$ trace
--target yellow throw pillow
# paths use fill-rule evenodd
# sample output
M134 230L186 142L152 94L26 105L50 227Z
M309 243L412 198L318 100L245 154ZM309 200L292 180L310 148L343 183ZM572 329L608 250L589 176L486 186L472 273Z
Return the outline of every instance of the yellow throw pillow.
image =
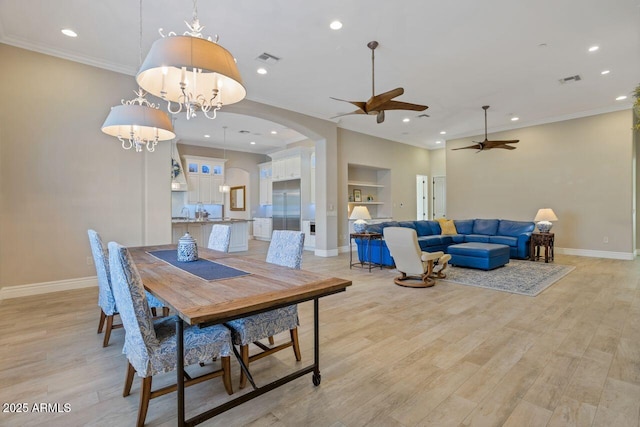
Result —
M444 218L439 218L441 219L437 219L440 225L442 235L454 235L458 234L453 220L448 220Z

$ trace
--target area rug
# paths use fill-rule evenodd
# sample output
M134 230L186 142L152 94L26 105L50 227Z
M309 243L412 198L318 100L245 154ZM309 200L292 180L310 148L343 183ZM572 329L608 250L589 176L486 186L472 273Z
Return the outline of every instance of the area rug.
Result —
M503 267L488 271L459 267L451 267L446 270L447 275L446 279L439 279L463 285L480 287L530 296L536 296L548 287L570 273L575 267L556 264L517 260L512 260Z

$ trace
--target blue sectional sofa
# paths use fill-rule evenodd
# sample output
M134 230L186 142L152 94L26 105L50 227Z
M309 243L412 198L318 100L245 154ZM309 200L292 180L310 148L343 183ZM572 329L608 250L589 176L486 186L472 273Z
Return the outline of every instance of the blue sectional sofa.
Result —
M383 233L383 229L390 226L412 228L416 230L419 244L422 250L428 252L442 251L446 253L449 246L461 243L475 242L501 244L509 246L510 250L510 258L526 259L529 255L529 247L530 237L535 227L534 222L491 219L470 219L466 220L454 220L457 234L443 236L440 225L437 221L392 221L376 224L367 225L366 231L373 233ZM391 267L394 263L384 240L376 240L356 239L359 260L364 263L369 261ZM380 252L380 245L382 245L382 256Z

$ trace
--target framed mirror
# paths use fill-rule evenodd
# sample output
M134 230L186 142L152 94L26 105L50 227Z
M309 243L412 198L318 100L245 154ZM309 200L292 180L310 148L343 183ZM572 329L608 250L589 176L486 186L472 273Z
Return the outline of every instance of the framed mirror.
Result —
M230 211L245 211L245 186L236 186L230 188Z

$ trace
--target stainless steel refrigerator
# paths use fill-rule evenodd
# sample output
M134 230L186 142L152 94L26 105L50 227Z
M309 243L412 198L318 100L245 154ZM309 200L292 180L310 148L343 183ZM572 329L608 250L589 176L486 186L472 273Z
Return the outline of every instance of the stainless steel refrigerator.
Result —
M290 230L301 231L301 195L300 188L301 184L299 179L292 180L272 182L272 218L273 230Z

